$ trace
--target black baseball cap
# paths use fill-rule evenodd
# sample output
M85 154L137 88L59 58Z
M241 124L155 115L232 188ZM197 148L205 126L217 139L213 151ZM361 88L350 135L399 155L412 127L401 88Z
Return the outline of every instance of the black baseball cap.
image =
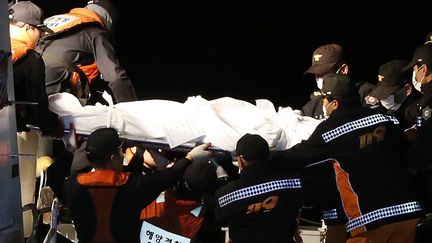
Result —
M122 143L117 132L114 128L101 128L92 132L89 136L86 143L85 152L87 153L87 157L90 157L94 159L104 159L113 152L117 151L122 144Z
M425 44L431 44L432 42L432 31L428 33L425 38Z
M323 87L321 91L322 96L329 96L334 98L338 98L341 100L350 100L355 98L358 99L358 92L354 83L350 79L347 75L341 74L327 74L323 76Z
M9 12L9 16L12 21L22 22L23 23L28 24L45 32L52 33L53 31L47 27L47 26L42 23L43 17L43 10L31 1L20 1L10 7Z
M236 147L236 154L244 157L246 160L251 161L263 161L268 159L270 153L269 150L269 145L267 141L262 137L260 135L247 133L248 134L243 135L237 142Z
M87 4L86 8L94 12L101 18L104 23L105 27L110 31L112 28L112 26L116 24L118 19L118 12L116 7L114 3L110 0L91 0L87 2Z
M318 47L314 52L312 56L312 64L310 68L304 73L309 73L321 75L326 73L330 71L336 64L342 61L343 48L340 45L332 43L333 44L328 44Z
M187 167L179 184L180 187L178 192L182 191L182 198L193 198L198 199L204 194L208 192L213 192L216 188L218 178L216 174L216 167L210 162L193 162Z
M432 45L430 44L425 44L418 46L415 51L412 59L410 63L406 65L403 69L405 71L411 68L415 65L418 64L418 65L427 64L432 64Z
M370 96L374 97L378 99L382 99L386 98L399 89L406 83L409 78L409 72L402 70L409 63L404 60L392 60L380 66L378 74L378 82L375 88L371 91Z

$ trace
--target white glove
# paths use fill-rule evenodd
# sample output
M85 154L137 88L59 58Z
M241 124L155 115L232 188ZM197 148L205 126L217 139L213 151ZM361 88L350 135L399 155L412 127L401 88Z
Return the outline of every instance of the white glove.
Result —
M227 172L226 172L222 166L218 165L216 169L217 178L219 179L220 178L227 178L228 176Z
M218 179L223 178L228 178L228 175L224 168L217 163L215 159L211 159L211 163L216 167L216 174Z
M212 156L212 152L208 150L207 150L210 146L212 144L208 143L203 143L205 144L202 144L193 148L188 154L192 161L193 160L194 162L203 161L209 161Z

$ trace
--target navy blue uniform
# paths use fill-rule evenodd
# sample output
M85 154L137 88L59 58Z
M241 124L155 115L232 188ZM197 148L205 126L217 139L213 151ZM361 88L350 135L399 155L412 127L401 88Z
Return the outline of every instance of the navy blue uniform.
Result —
M419 217L421 210L421 206L413 189L412 178L403 159L406 151L406 141L401 127L398 120L394 117L375 113L369 109L352 106L347 106L336 109L328 119L319 124L309 139L301 142L288 150L277 152L272 161L274 165L287 169L302 169L309 166L314 166L324 163L329 163L333 168L340 197L342 201L344 212L348 218L347 226L347 232L353 235L373 229L382 225Z
M249 242L247 243L261 242L273 243L294 242L293 237L297 228L297 219L300 208L302 204L301 189L301 180L297 174L288 174L285 172L271 170L265 163L254 163L246 167L241 171L239 179L229 183L216 191L217 207L215 213L217 220L226 219L229 224L229 235L232 242L236 243Z

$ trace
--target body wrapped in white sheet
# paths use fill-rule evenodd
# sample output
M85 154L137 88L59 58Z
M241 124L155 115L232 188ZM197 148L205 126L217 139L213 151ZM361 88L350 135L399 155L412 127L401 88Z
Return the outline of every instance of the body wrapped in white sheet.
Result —
M207 100L199 96L189 97L185 103L167 100L146 100L120 103L112 106L97 105L93 106L82 106L76 97L67 93L60 93L49 96L50 109L63 119L67 128L69 123L74 123L77 133L82 134L90 134L93 130L103 127L112 127L118 130L121 137L141 141L170 141L170 145L178 145L179 141L178 137L182 137L187 142L211 142L213 146L229 151L234 151L237 140L246 133L258 133L266 139L273 150L281 150L291 147L303 139L307 139L321 121L310 117L303 116L289 107L281 107L276 111L271 101L263 99L257 100L255 105L245 101L227 97L211 100Z

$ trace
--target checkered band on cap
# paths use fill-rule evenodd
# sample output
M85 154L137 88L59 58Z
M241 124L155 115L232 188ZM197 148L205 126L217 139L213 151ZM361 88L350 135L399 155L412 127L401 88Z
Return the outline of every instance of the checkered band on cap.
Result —
M420 211L422 210L421 206L419 202L415 201L416 202L411 202L403 204L388 207L379 209L363 215L354 219L348 221L346 228L347 232L351 231L356 228L378 220L387 218L399 215Z
M301 188L301 180L298 178L294 179L289 179L273 181L268 182L237 190L217 199L221 208L233 202L243 199L255 196L273 191L277 190L286 189L296 189Z
M375 115L369 116L358 120L347 123L334 129L324 133L322 135L323 140L327 143L339 137L356 130L359 129L375 125L380 123L392 121L395 124L399 124L399 121L394 117L381 114L377 114Z

